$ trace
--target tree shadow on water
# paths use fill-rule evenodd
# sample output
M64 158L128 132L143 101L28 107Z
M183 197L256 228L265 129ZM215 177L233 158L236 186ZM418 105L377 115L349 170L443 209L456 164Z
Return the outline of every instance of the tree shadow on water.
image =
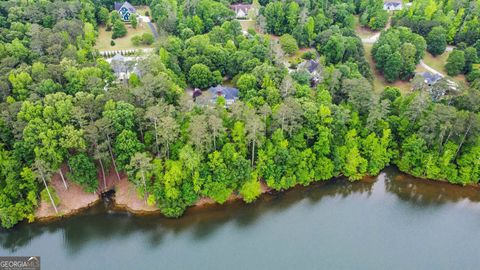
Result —
M125 212L111 210L103 204L99 204L79 215L47 223L20 224L13 229L0 231L0 247L12 253L28 245L37 238L46 233L53 234L60 233L63 237L64 248L72 255L80 251L91 243L98 241L116 241L130 237L142 237L153 248L161 246L167 234L180 235L187 230L191 231L195 240L203 240L208 238L227 224L231 223L241 229L246 229L272 214L286 210L305 200L310 204L317 204L326 198L339 196L346 197L354 193L363 194L370 194L374 181L365 181L351 182L341 178L332 180L314 183L307 187L297 187L281 192L274 192L262 195L257 201L251 204L247 204L242 201L229 202L223 205L214 205L191 208L186 211L185 215L177 219L169 219L160 215L144 216L133 216Z
M456 203L464 200L468 200L472 202L480 202L480 193L478 187L470 186L464 186L456 185L441 181L429 180L417 178L412 176L400 173L393 174L385 179L385 185L387 192L396 195L400 200L418 208L429 207L439 207L448 203Z

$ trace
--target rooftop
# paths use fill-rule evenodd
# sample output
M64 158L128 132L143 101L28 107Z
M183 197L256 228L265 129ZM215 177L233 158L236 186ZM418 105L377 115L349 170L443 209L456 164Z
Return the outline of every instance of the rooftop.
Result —
M126 2L121 3L123 2L114 2L114 8L117 12L118 11L123 7L127 8L130 12L136 12L136 11L135 7L131 5L128 1L124 1Z
M306 61L302 63L301 63L300 67L303 68L305 68L309 73L313 73L318 67L319 66L319 62L311 59Z
M233 100L238 99L239 93L238 88L219 86L221 85L218 86L209 88L208 90L212 95L212 99L216 99L218 95L219 96L223 96L226 100Z
M438 74L434 74L429 72L422 72L424 73L419 73L424 79L425 83L429 85L433 85L434 84L439 80L443 77L442 76Z

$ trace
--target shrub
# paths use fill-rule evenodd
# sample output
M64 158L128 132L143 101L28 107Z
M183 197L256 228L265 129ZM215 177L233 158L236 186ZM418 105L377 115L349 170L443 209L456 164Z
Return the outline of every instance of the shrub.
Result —
M115 46L116 44L114 40L111 40L110 44L111 46Z
M153 44L154 40L154 38L153 34L149 33L146 33L142 34L142 43L146 45L150 45Z
M138 22L137 18L135 14L132 14L130 18L130 22L133 28L135 29L137 28Z
M306 51L308 52L303 53L302 58L306 60L310 60L316 58L316 56L315 52L311 51Z
M149 45L153 44L154 40L154 38L153 34L149 33L145 33L140 36L137 35L131 38L132 44L136 46L143 45Z
M284 52L288 54L293 54L298 50L298 46L296 41L294 37L288 34L284 34L284 35L280 37L280 44Z
M465 55L463 51L457 50L453 50L450 54L447 60L447 64L445 66L448 75L451 76L455 76L461 73L465 65Z
M135 37L134 35L131 39L132 44L135 46L140 46L138 45L142 44L142 37L137 35Z
M127 31L123 22L119 20L118 20L113 24L113 28L112 39L114 39L125 36L127 33Z

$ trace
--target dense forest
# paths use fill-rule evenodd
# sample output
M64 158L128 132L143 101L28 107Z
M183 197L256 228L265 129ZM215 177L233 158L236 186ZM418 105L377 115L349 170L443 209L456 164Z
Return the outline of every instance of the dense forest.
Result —
M2 226L8 228L25 219L32 220L41 199L55 195L53 189L47 187L53 174L62 173L60 167L67 163L70 173L61 176L81 185L88 192L95 192L103 179L97 179L98 172L125 172L142 197L159 208L167 217L178 217L201 197L208 197L223 204L233 192L240 195L247 202L253 202L261 193L261 182L278 191L343 175L353 181L369 175L376 175L386 166L393 164L403 171L419 177L442 180L460 184L476 184L480 179L480 106L480 78L472 76L470 87L459 94L436 99L424 88L404 95L395 87L373 90L372 75L361 41L354 33L354 15L360 16L362 24L378 30L388 23L379 1L306 0L302 1L259 1L258 33L252 29L245 34L227 3L211 0L170 0L132 1L132 4L148 4L161 33L154 54L139 61L142 77L118 84L109 63L95 52L94 46L99 24L105 23L104 8L112 10L112 1L91 0L47 1L8 0L0 3L0 217ZM395 69L384 73L391 80L411 76L415 65L436 40L427 36L441 25L445 30L446 42L480 54L478 18L478 1L415 1L411 9L395 14L395 27L383 33L374 50L377 67ZM285 50L296 46L316 48L322 68L322 77L317 86L311 87L309 73L289 72L284 62ZM213 106L199 106L184 92L187 87L207 88L219 84L226 78L239 89L240 100L228 107L221 97ZM281 47L276 46L275 37L268 34L288 36L280 39Z

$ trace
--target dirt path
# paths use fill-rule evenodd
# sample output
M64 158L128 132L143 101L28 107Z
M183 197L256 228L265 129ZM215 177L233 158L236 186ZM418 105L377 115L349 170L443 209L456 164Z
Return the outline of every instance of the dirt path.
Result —
M385 28L383 30L378 32L372 36L367 38L362 38L362 43L368 44L372 44L376 42L380 36L382 31L385 30L389 29L391 26L391 17L390 17Z

